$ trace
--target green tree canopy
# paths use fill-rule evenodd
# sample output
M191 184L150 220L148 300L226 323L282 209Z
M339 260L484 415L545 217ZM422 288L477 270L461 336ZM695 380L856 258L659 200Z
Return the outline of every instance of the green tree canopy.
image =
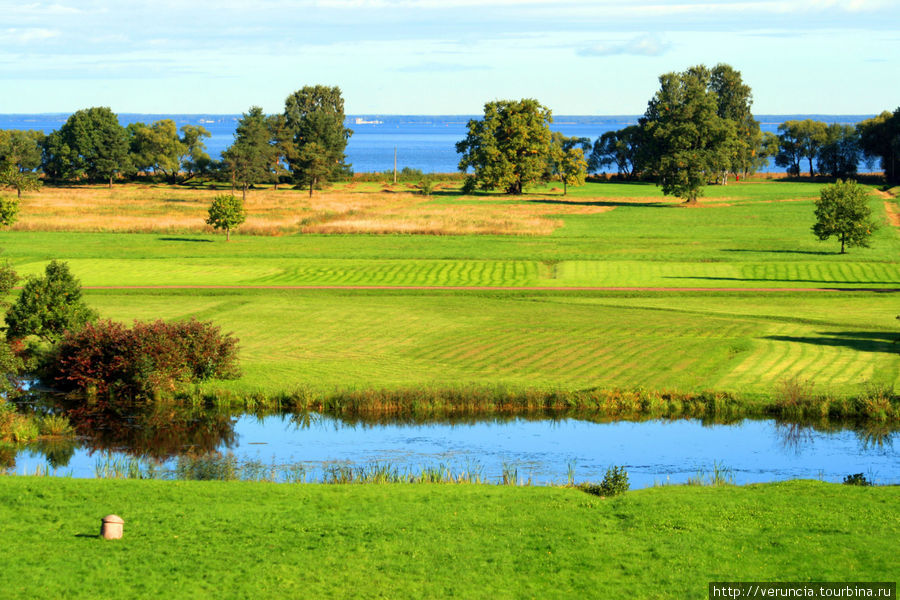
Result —
M232 181L240 184L242 191L242 198L246 200L246 191L249 185L269 181L271 177L270 167L276 150L270 143L271 138L268 126L267 118L260 107L254 105L248 112L243 114L238 123L234 136L234 143L222 153L223 159L232 174Z
M84 176L94 180L108 181L111 188L115 175L129 172L132 168L129 151L128 135L124 127L119 124L117 116L107 107L95 107L87 109L79 110L68 118L65 124L59 130L52 132L45 140L43 169L50 177L64 179L75 179Z
M28 171L22 171L12 164L5 167L0 167L0 186L4 186L12 188L16 190L19 199L23 191L32 191L40 189L42 184L35 173Z
M711 72L702 64L681 73L668 73L659 77L660 89L648 103L648 107L639 124L644 128L651 163L658 174L664 194L681 198L693 204L702 193L703 186L709 181L718 177L721 172L730 168L736 132L734 122L719 115L718 95L711 89Z
M609 166L615 166L618 173L630 178L637 176L642 170L645 159L646 147L643 139L644 129L638 125L631 125L620 130L605 132L594 143L588 162L588 171L595 172Z
M37 171L41 167L42 159L42 146L45 136L42 131L32 130L0 130L0 171L9 167L14 167L19 171L25 173Z
M564 184L564 195L567 195L568 185L579 186L584 184L588 166L585 157L585 152L591 149L591 144L589 138L579 137L568 137L559 132L551 132L551 149L548 163L549 175L546 179L555 178Z
M846 178L856 174L860 157L859 136L857 129L851 125L831 124L826 129L824 140L818 151L817 158L817 167L820 173L828 174L835 178Z
M51 342L58 340L66 330L76 330L88 322L96 319L98 315L83 302L80 282L71 274L67 263L54 260L46 266L44 277L33 276L28 278L19 296L6 314L7 336L10 340L21 339L30 335L35 335Z
M130 141L129 145L132 163L135 168L142 171L151 171L155 174L161 174L173 181L180 169L180 157L185 154L187 149L178 136L176 125L172 119L164 119L149 125L140 122L129 124L126 129L129 133Z
M205 144L202 139L211 137L211 133L203 126L185 124L180 129L181 134L180 141L183 149L179 159L181 169L187 173L188 178L192 177L197 174L201 174L209 169L211 161L210 156L206 152Z
M815 235L823 241L835 236L841 240L841 254L845 254L845 247L868 247L868 239L878 226L872 219L866 189L854 181L838 180L835 184L824 186L816 203L815 215L817 220L812 229Z
M346 162L345 149L352 130L344 127L344 104L340 87L306 86L290 95L285 102L285 126L288 131L281 139L293 141L289 143L282 142L280 147L285 154L295 182L300 186L308 186L311 195L315 186L325 184L349 172L349 166Z
M235 229L245 221L246 217L243 200L233 195L227 194L215 196L211 205L208 210L208 216L206 223L212 226L216 229L224 229L226 233L226 241L230 241L230 230Z
M802 121L790 120L779 125L779 153L776 157L776 164L783 167L787 167L789 174L800 175L800 160L807 159L810 176L815 175L813 163L826 140L827 134L827 126L824 122L807 119Z
M459 164L460 171L465 172L471 167L474 171L473 182L482 189L503 188L510 194L522 194L524 186L544 178L546 164L551 155L551 133L548 124L552 122L551 111L533 99L523 99L518 101L506 100L489 102L484 105L484 118L469 120L467 137L456 144L456 151L462 155Z
M860 136L860 147L865 157L871 161L878 159L887 180L893 183L900 183L900 106L893 113L886 111L875 117L861 122L857 126Z

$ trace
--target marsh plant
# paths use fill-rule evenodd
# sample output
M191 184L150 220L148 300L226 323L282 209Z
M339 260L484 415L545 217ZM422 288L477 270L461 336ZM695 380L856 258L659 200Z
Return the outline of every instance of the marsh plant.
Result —
M716 462L714 462L711 470L699 469L695 477L688 478L687 485L702 486L718 486L735 485L735 481L733 473L731 469Z

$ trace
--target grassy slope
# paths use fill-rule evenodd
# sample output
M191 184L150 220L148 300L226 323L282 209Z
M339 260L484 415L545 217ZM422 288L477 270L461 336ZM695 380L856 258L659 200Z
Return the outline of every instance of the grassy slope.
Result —
M468 597L516 598L521 597L706 597L707 582L727 580L811 581L885 581L896 569L895 542L900 532L897 488L856 488L816 482L791 482L735 488L680 487L647 489L604 500L573 489L434 485L334 486L242 483L85 480L13 477L0 479L0 520L5 538L17 541L0 553L0 581L5 594L19 598L78 597L134 598L139 597ZM125 538L114 543L96 539L101 516L113 512L125 518Z
M322 388L504 383L517 386L623 386L768 392L784 377L797 376L839 393L853 393L867 380L900 385L900 359L894 350L896 303L883 294L802 296L794 294L534 294L291 292L257 290L236 292L89 292L89 300L104 316L122 320L194 317L212 319L242 339L245 378L225 385L238 390L289 391L301 385ZM0 232L3 254L23 273L36 273L51 258L67 258L85 285L428 285L745 287L900 287L900 238L890 226L876 232L871 247L838 256L836 242L818 242L809 231L819 184L754 182L707 189L707 205L688 209L663 199L657 187L641 184L596 184L574 189L567 198L539 191L519 199L496 195L460 198L451 194L434 196L433 204L556 202L610 205L615 209L601 214L561 216L565 225L550 236L303 235L278 237L239 236L230 244L205 235ZM884 216L883 201L873 198L874 214Z

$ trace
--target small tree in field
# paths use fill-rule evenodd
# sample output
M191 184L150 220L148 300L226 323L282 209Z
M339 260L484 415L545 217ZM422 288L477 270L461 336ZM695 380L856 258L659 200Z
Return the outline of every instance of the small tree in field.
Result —
M845 247L868 247L868 238L877 227L876 223L871 220L871 210L868 204L866 189L854 181L837 180L835 184L824 187L816 204L815 212L817 221L812 230L820 240L826 240L832 236L838 237L841 242L841 254L845 254Z
M230 230L235 229L245 221L246 215L242 199L232 195L219 195L214 198L208 212L209 214L206 223L212 226L216 229L224 229L226 233L226 241L230 241Z

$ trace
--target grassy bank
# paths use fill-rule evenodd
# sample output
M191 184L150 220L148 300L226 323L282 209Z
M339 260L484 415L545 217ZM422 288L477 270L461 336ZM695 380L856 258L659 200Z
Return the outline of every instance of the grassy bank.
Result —
M705 597L709 580L880 581L890 578L895 566L894 543L900 533L897 488L863 488L804 481L741 487L664 487L631 492L613 499L601 499L574 489L452 485L401 485L334 486L249 483L76 480L14 477L0 479L0 513L5 537L17 542L0 554L0 576L5 592L18 598L55 597L328 597L551 597ZM96 538L102 516L113 512L125 518L125 539L113 543Z

